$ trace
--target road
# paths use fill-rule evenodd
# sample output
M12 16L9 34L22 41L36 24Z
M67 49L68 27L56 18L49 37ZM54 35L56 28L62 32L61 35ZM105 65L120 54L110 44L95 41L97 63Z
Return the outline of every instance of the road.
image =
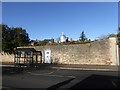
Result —
M52 69L54 68L49 68L29 69L18 68L10 67L4 67L3 70L2 81L2 85L4 89L7 87L12 88L12 90L16 88L19 90L20 89L26 88L39 89L48 89L57 90L62 88L66 89L79 88L117 88L118 86L118 71L108 71L88 70L84 70L62 69L58 68Z

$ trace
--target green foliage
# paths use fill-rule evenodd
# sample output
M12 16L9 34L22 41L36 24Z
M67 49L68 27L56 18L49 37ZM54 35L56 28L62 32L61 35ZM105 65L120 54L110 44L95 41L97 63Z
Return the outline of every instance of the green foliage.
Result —
M43 46L47 44L47 42L45 41L40 41L39 44L41 46Z
M86 37L84 33L84 32L83 30L79 38L80 41L85 42L87 38Z
M18 27L14 28L14 27L11 28L6 25L2 24L3 25L0 25L2 28L2 49L4 52L13 53L14 48L18 47L19 46L25 46L29 44L29 39L30 41L28 34L25 29L20 28L22 27Z
M110 34L109 37L116 37L116 34Z

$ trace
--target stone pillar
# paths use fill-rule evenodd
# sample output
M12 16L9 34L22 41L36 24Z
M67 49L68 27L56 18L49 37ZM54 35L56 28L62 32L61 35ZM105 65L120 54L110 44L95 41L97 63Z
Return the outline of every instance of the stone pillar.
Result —
M117 37L109 37L110 44L110 48L111 62L112 62L111 65L119 65L118 57L118 53L117 48L118 50L117 45Z
M119 59L119 54L120 56L119 52L120 54L119 49L119 45L117 45L117 63L118 67L120 64L119 60L120 61Z

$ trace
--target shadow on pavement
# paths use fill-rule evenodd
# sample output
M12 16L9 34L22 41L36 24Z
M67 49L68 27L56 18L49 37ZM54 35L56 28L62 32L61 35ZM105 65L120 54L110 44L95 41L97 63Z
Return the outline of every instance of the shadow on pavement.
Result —
M2 74L5 75L6 74L7 76L7 74L11 75L14 74L18 74L23 73L21 72L25 69L24 68L20 68L10 67L2 67Z
M119 78L114 76L110 76L98 75L91 75L91 76L78 83L69 89L67 90L70 90L74 88L119 88L120 86L120 76Z
M90 76L85 79L81 81L75 85L68 89L69 90L76 88L120 88L120 77L111 76L99 75L92 75ZM16 67L18 68L12 67L3 67L2 70L2 74L9 74L7 75L18 74L23 73L27 70L31 70L42 69L52 67L49 65L42 65L36 68L22 68ZM52 90L54 89L55 90L59 88L61 86L69 83L75 78L73 78L67 81L65 81L61 83L54 85L48 88L48 90L52 89ZM5 89L1 89L4 90L11 90L9 89L3 88ZM17 89L20 90L22 89ZM36 90L35 88L34 90Z
M72 78L70 79L57 84L50 87L45 90L55 90L61 86L66 84L73 80L75 78Z
M18 74L28 71L37 70L46 68L50 69L48 68L52 65L42 64L44 65L40 65L36 67L35 66L31 67L32 66L27 67L23 66L16 67L12 67L6 66L7 67L2 67L2 73L3 75L10 74L8 75L13 74Z

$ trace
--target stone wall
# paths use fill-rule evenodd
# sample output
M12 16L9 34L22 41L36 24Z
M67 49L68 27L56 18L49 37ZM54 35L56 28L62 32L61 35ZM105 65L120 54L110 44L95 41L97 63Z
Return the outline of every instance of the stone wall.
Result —
M116 53L117 55L116 50L116 39L111 39L111 38L109 39L102 40L98 41L95 41L91 43L85 44L78 44L62 45L58 45L42 46L38 46L34 48L37 50L38 50L42 51L43 55L43 61L44 59L44 50L49 49L51 50L51 61L52 63L65 64L83 64L100 65L118 65L117 60Z
M119 65L119 58L118 60L119 53L117 51L117 47L116 42L117 44L116 38L110 38L108 39L96 41L90 43L84 44L77 44L61 45L54 45L38 46L33 47L32 45L32 48L35 48L37 50L43 51L42 52L42 61L44 64L45 57L44 59L45 54L44 56L44 51L49 49L50 51L51 49L51 63L62 64L81 64L98 65ZM1 57L4 57L2 61L13 62L14 60L14 55L9 55L4 53L4 54L0 54L1 55L3 56ZM29 48L31 48L30 46Z
M13 63L14 61L14 54L10 54L3 52L1 52L0 55L0 63Z
M67 64L102 64L100 65L107 64L111 64L112 62L110 60L110 53L109 49L110 47L108 42L110 42L105 40L101 41L96 41L92 43L86 44L82 44L66 45L62 45L46 46L36 47L35 46L36 50L40 50L43 51L43 53L42 51L43 55L44 56L44 51L44 50L49 49L51 50L51 57L52 63ZM45 58L43 57L43 61L44 59Z

